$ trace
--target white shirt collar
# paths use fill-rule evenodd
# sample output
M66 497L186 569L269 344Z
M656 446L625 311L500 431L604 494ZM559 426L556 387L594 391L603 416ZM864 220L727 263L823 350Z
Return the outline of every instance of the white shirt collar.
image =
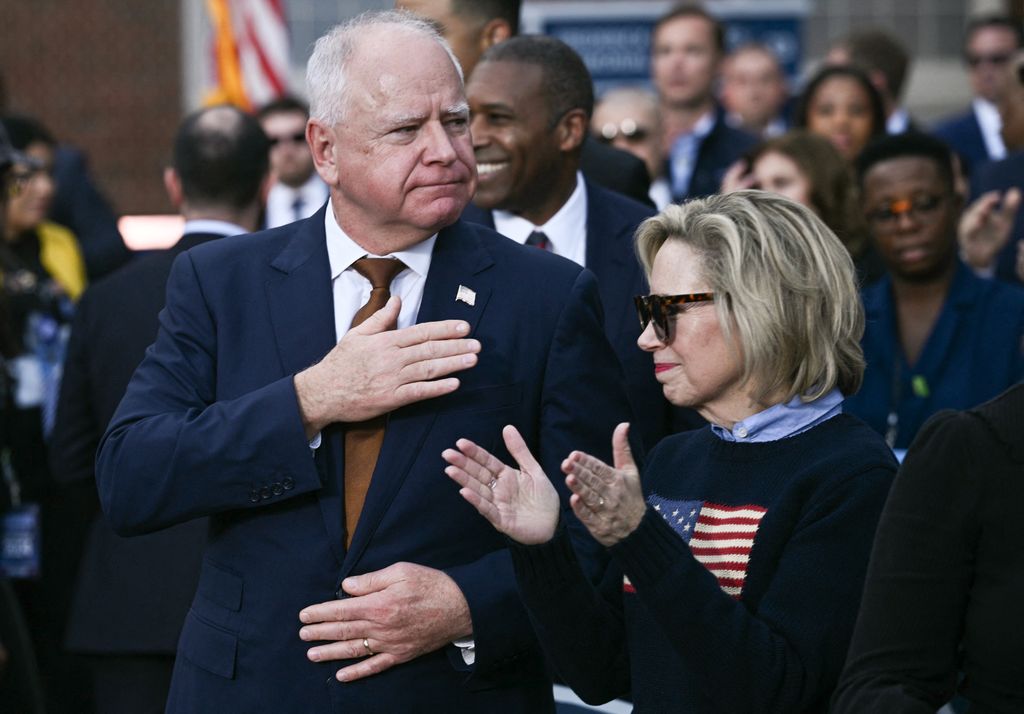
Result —
M1006 157L1007 151L1000 132L1002 124L1001 117L995 104L977 96L972 102L972 108L979 126L988 155L991 160L998 160Z
M332 280L336 278L357 260L365 256L378 257L390 257L400 259L411 271L424 278L429 269L432 251L437 238L435 234L405 250L393 252L383 256L376 256L360 246L341 229L334 216L332 203L329 199L325 216L325 233Z
M225 236L231 236L249 233L250 231L234 223L222 220L204 219L195 219L186 221L183 227L183 235L197 233L216 234Z
M904 107L898 107L890 114L886 121L886 130L888 134L901 134L908 130L910 123L910 116Z
M588 208L586 190L582 173L577 171L575 188L569 198L547 222L537 227L526 219L506 211L497 210L493 211L495 230L523 245L531 233L535 231L543 232L548 238L554 253L584 265L586 250L586 228Z

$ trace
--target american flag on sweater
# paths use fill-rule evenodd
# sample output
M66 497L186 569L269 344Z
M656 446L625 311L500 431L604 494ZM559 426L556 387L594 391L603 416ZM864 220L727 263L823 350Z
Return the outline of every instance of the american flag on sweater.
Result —
M706 501L673 501L652 493L647 499L649 504L688 545L696 560L705 566L717 579L722 590L736 599L740 599L747 571L749 556L761 521L767 510L759 505L730 506ZM627 577L624 577L624 591L633 593L635 589Z

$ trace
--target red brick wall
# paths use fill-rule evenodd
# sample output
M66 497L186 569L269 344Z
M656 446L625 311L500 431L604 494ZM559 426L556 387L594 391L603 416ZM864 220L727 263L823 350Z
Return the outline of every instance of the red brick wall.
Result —
M7 109L38 116L62 142L71 143L86 151L98 183L119 213L172 212L162 187L161 171L169 156L171 139L181 115L180 0L145 0L134 3L112 0L33 0L26 2L3 2L0 12L0 72L6 85Z

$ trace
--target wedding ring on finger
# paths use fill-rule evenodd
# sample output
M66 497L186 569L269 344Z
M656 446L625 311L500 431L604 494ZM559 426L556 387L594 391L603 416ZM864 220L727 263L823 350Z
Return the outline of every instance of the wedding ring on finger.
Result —
M498 478L492 478L488 485L489 489L493 490L498 482Z
M362 643L365 650L366 650L367 656L374 656L376 653L371 649L367 638L363 638Z
M603 496L599 496L598 501L598 507L600 508L604 507L605 503L605 498L604 500Z

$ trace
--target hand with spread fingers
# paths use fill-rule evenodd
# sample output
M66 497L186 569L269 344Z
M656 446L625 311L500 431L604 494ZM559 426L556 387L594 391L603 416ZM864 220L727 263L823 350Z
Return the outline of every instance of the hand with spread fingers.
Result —
M567 474L566 484L573 493L570 503L576 515L600 544L609 547L624 539L638 527L645 513L646 505L641 488L638 470L633 460L628 440L629 423L622 423L616 427L612 439L614 467L608 465L593 456L580 452L574 452L563 462L562 469Z
M471 504L499 531L521 543L529 545L547 542L553 537L558 523L560 504L559 496L516 428L508 424L502 431L506 446L518 465L518 470L510 467L481 447L466 439L460 439L456 444L457 449L446 449L441 456L450 464L444 472L461 486L460 494Z
M999 253L1010 238L1015 218L1022 201L1021 191L1015 187L1004 192L992 191L984 194L974 201L963 213L958 228L958 238L962 259L974 269L989 269L993 267Z

